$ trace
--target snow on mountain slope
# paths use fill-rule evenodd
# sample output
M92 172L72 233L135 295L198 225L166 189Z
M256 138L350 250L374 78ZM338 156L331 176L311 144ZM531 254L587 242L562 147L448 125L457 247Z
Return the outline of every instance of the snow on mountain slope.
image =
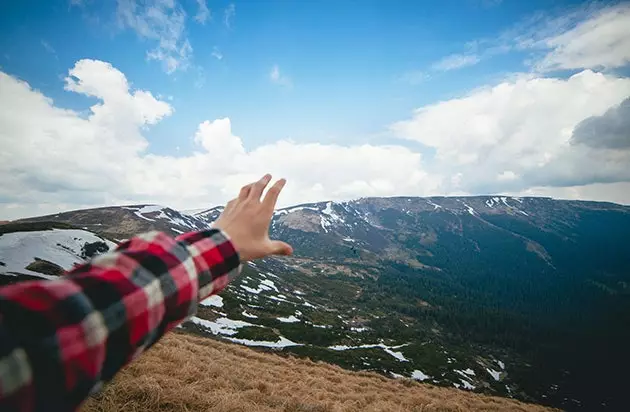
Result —
M206 228L205 224L192 216L182 213L164 206L156 205L139 205L135 206L125 206L121 208L133 211L134 215L149 222L155 222L160 221L170 226L170 229L178 233L182 233L186 231L198 230Z
M206 229L210 226L203 220L164 206L146 205L139 205L116 206L72 211L51 215L20 220L23 222L60 222L101 234L117 241L125 239L137 234L149 231L158 230L174 236L187 232Z
M84 246L89 243L104 242L111 250L116 244L85 230L73 229L53 229L51 230L31 231L7 233L0 236L0 260L3 264L0 268L0 274L22 273L40 277L51 277L46 275L26 269L26 267L37 259L45 260L53 263L66 270L71 269L75 264L84 262Z

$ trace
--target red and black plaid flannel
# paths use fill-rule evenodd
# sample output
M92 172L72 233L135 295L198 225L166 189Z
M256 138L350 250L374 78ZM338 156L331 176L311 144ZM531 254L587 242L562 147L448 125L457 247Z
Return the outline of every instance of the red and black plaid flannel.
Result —
M58 280L23 282L0 289L0 411L64 411L76 409L89 394L97 390L124 366L153 344L167 332L194 314L199 301L222 290L240 270L239 256L224 232L213 229L185 234L174 239L160 232L152 232L127 240L115 250L74 269Z

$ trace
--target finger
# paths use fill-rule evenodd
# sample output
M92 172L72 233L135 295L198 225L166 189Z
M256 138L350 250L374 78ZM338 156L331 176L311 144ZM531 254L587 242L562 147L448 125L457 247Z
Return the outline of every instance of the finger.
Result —
M286 179L280 179L268 190L264 198L263 203L269 211L274 211L279 195L284 187L286 183Z
M238 199L241 200L245 200L248 196L253 185L253 183L251 183L242 187L238 196Z
M288 256L292 254L293 253L293 249L289 244L282 241L274 240L272 241L271 242L271 254L276 255L281 255Z
M231 199L233 200L228 201L226 205L220 215L225 215L229 214L234 207L235 203L236 203L236 199Z
M249 200L253 200L260 201L260 198L265 188L268 184L271 179L271 174L267 174L261 178L261 179L254 183L250 190L248 198Z

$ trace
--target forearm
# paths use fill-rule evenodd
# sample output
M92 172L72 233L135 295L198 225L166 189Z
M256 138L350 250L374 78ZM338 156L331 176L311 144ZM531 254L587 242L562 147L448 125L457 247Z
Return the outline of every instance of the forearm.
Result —
M239 269L239 258L231 242L218 230L185 234L175 239L161 233L154 232L130 239L117 249L69 272L67 277L52 281L28 282L11 286L0 290L0 410L66 410L74 408L91 392L113 377L116 372L169 331L195 312L198 301L223 289Z

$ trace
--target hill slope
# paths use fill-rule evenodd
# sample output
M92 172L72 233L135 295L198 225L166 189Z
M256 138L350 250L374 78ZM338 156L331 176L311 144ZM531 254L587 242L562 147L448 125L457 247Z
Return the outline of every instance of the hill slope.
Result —
M469 394L452 389L417 384L410 381L396 381L371 373L353 373L334 366L288 357L282 357L203 338L171 333L116 377L112 383L83 406L82 412L147 411L163 412L196 411L285 411L289 412L420 411L542 411L548 409L507 399Z
M622 409L626 370L630 369L630 274L630 208L609 203L564 201L541 198L514 198L499 196L472 197L394 198L369 198L348 202L321 202L280 209L273 216L271 235L294 244L294 258L270 258L247 265L243 274L219 296L201 304L197 316L184 326L188 330L251 346L279 348L294 354L334 363L349 369L371 371L390 376L403 376L436 384L543 403L569 409ZM145 230L164 230L173 235L192 228L208 227L222 209L214 208L189 216L164 207L142 205L77 211L28 220L55 220L83 227L120 239Z

